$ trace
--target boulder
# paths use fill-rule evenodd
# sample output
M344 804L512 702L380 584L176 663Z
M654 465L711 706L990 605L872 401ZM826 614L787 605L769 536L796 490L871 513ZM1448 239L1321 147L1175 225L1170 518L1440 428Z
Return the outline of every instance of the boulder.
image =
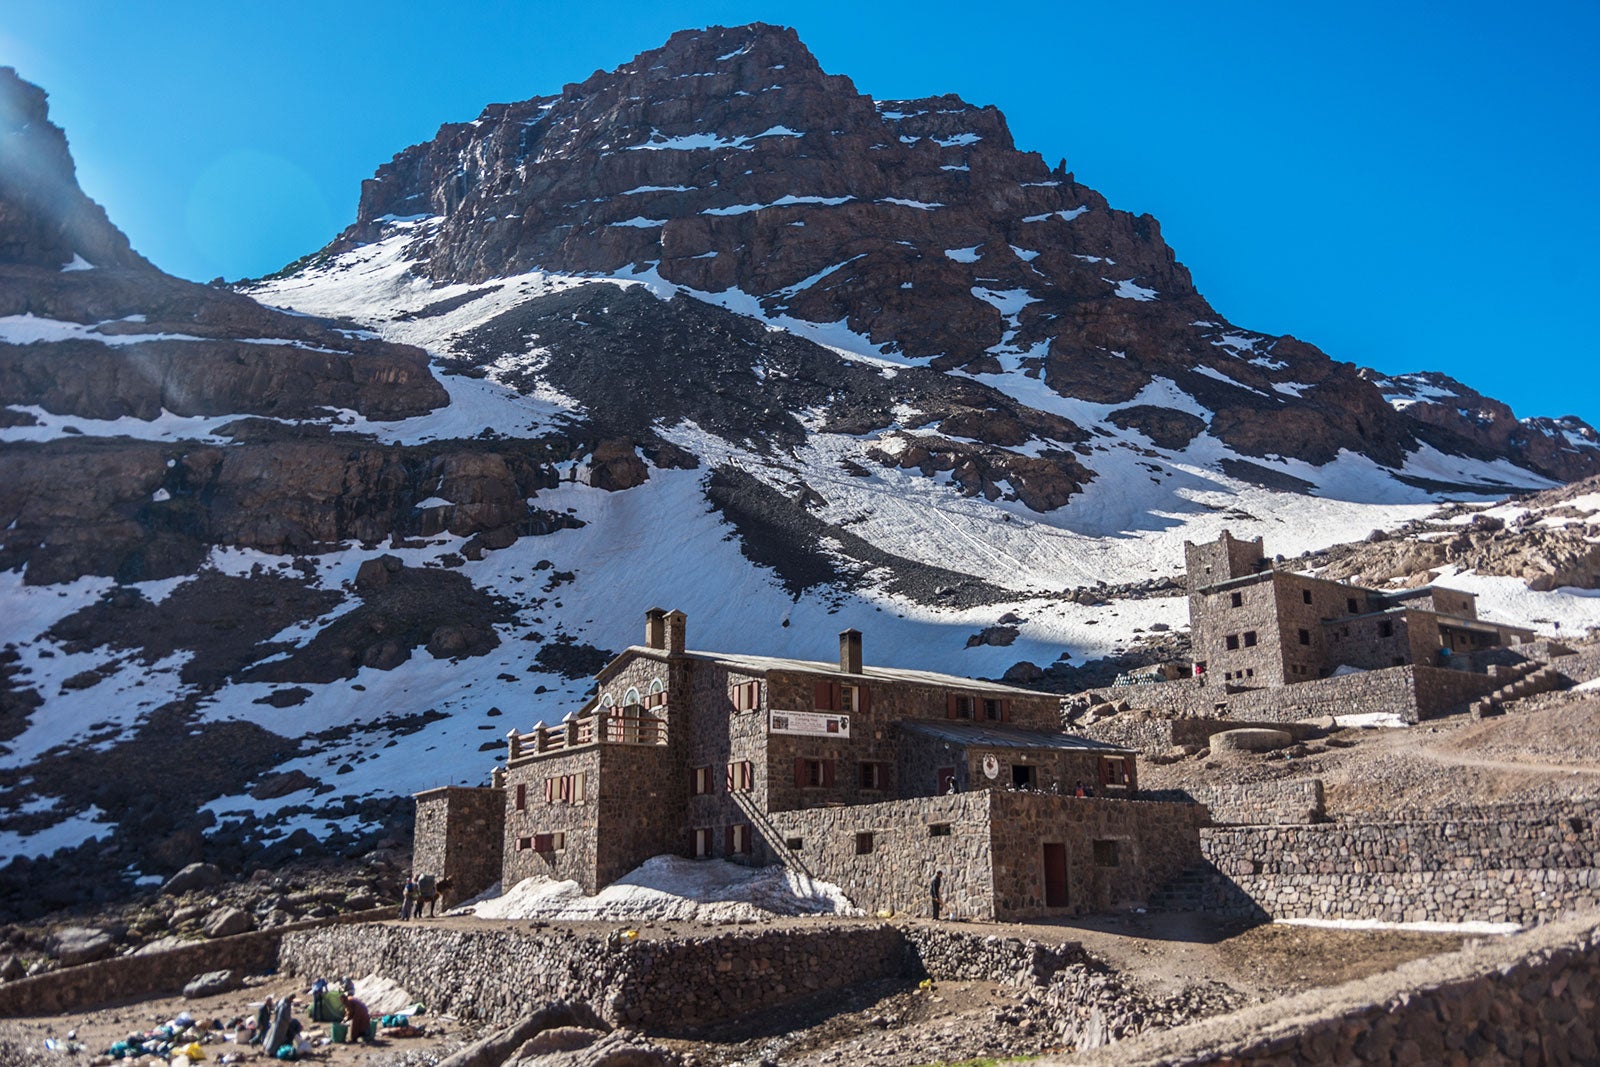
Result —
M54 953L62 965L71 966L91 962L108 957L115 952L116 941L112 934L100 929L81 927L66 927L56 932L53 941Z
M162 886L160 892L167 895L175 895L199 889L207 888L219 884L223 879L221 870L214 864L203 862L195 862L183 867L168 879Z
M211 938L225 937L248 932L255 929L255 923L249 913L235 907L227 906L216 910L210 914L202 926L202 930L206 937Z
M1044 676L1044 671L1037 665L1029 661L1020 661L1007 669L1003 676L1003 681L1011 683L1029 683L1037 681Z
M26 968L18 957L12 953L0 958L0 981L11 981L23 977L26 973Z
M225 993L243 987L243 978L234 970L221 970L199 975L186 984L183 990L183 996L187 999L195 999Z

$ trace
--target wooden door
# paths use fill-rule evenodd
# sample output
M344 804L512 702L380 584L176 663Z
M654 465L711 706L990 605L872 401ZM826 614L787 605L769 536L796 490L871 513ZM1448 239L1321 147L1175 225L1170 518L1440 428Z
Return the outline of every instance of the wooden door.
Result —
M1065 845L1061 843L1045 843L1043 847L1045 894L1045 903L1047 907L1067 907L1068 901L1067 859Z

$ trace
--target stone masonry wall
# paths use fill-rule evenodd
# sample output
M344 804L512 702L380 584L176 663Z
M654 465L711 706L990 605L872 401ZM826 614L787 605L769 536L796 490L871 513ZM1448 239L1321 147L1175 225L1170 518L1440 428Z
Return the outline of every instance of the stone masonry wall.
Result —
M128 955L51 971L41 975L0 984L0 1018L84 1010L108 1003L176 993L193 978L210 971L232 969L254 974L275 970L282 939L294 932L395 917L395 908L385 908L209 940L200 940L163 951L139 955Z
M600 791L600 746L592 746L541 757L510 767L506 773L503 860L503 884L506 889L527 878L537 876L576 881L589 893L597 892L596 802ZM545 779L568 775L583 776L583 790L572 802L545 802ZM563 833L563 849L541 852L532 847L538 835Z
M1206 806L1213 825L1290 825L1322 822L1325 818L1324 789L1322 779L1293 779L1289 780L1236 783L1192 787L1184 791L1194 801Z
M1203 1065L1290 1067L1331 1064L1586 1064L1600 1062L1600 1013L1594 1009L1600 984L1600 930L1591 914L1430 959L1417 960L1381 975L1329 989L1320 989L1117 1044L1094 1053L1045 1062L1100 1067L1197 1067Z
M608 1021L666 1034L681 1033L798 999L901 973L905 958L899 931L884 924L836 925L741 932L671 941L644 939L612 946L601 936L564 929L530 932L511 927L455 928L388 924L291 935L283 940L280 969L304 977L327 974L379 973L410 989L428 990L429 1009L504 1025L519 1020L538 1002L553 999L585 1001Z
M1396 921L1483 921L1531 923L1579 909L1600 907L1600 834L1589 808L1582 814L1513 814L1499 818L1253 827L1216 827L1200 831L1201 850L1220 876L1208 889L1207 907L1222 911L1260 910L1274 918L1304 917Z
M444 787L417 795L412 871L415 875L430 874L451 880L452 886L448 899L442 902L447 907L474 896L501 880L504 840L505 790L497 788Z
M840 886L854 903L871 914L883 910L921 916L929 914L930 884L936 871L944 871L941 887L945 917L988 918L994 906L990 828L990 791L983 791L857 806L771 813L757 835L762 848L758 862L778 863ZM870 852L858 853L858 834L871 834Z
M991 823L996 918L1011 919L1102 911L1143 903L1157 888L1200 860L1198 828L1205 823L1205 810L1195 805L1112 799L1060 797L1020 791L992 793ZM1048 843L1063 843L1066 852L1068 904L1064 907L1046 906L1043 846Z
M1147 718L1136 712L1125 712L1075 729L1090 738L1125 747L1150 755L1162 755L1178 745L1193 745L1204 748L1213 734L1229 730L1245 728L1269 728L1286 730L1299 741L1315 732L1311 726L1273 721L1208 718Z

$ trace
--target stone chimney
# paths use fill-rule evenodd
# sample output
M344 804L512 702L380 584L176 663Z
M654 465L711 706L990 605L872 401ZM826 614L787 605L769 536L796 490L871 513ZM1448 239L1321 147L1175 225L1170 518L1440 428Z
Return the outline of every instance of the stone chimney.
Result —
M650 608L646 613L645 647L653 649L665 649L667 641L666 628L666 610L658 608Z
M671 654L676 655L684 653L686 649L686 615L680 611L674 610L667 613L664 617L665 641L665 649Z
M852 674L861 674L863 669L862 636L860 631L853 629L847 629L839 634L839 666L841 671Z

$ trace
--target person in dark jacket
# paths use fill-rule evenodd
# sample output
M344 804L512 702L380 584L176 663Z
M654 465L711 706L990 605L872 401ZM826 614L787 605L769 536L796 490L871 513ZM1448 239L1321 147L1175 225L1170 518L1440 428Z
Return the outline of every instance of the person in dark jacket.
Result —
M350 995L344 1002L345 1018L348 1024L348 1038L351 1042L362 1040L373 1043L370 1012L362 1001Z
M930 913L932 918L936 920L940 918L942 902L942 879L943 873L940 869L934 875L930 884Z

